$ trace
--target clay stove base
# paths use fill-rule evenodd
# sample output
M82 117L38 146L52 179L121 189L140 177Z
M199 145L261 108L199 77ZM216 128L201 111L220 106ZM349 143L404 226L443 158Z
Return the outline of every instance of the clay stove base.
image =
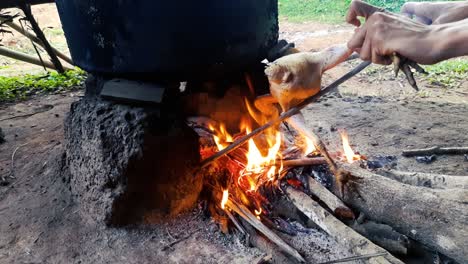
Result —
M154 221L162 217L173 216L192 207L196 202L202 187L202 178L194 177L193 170L199 160L198 145L198 137L181 119L162 116L158 108L152 107L144 108L118 104L87 94L84 98L72 104L71 110L65 123L66 163L70 170L70 189L80 207L81 216L89 222L103 222L107 224L120 225Z

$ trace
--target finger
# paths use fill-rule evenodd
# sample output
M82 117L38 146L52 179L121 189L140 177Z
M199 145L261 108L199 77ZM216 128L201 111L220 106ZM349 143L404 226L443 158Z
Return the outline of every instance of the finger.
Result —
M371 39L370 37L366 37L362 46L360 54L360 58L365 61L369 61L372 60L372 46Z
M409 17L410 18L414 15L415 11L415 10L417 3L413 2L406 2L402 7L400 11L401 13Z
M348 48L351 50L357 51L357 50L361 49L362 46L364 42L366 36L367 28L365 24L363 27L356 30L354 35L353 36L348 42Z
M369 16L376 12L382 12L385 10L361 1L356 0L351 3L350 7L346 16L346 21L349 23L354 25L358 27L362 24L361 23L358 18L359 17L363 17L367 19Z
M360 1L352 1L346 16L346 22L355 26L358 27L362 24L361 23L358 18L358 16L361 16L358 13L359 5L361 5Z

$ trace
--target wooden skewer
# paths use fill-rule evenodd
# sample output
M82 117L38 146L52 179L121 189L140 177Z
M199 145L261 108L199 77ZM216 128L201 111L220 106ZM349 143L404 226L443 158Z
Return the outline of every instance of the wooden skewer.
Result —
M244 144L250 139L256 136L265 130L287 119L292 116L297 114L304 108L315 101L322 96L329 93L333 91L341 84L357 74L363 70L372 63L367 61L361 63L355 68L328 86L324 88L317 94L306 99L298 105L281 114L280 116L270 121L264 125L256 129L250 133L240 138L234 142L229 146L201 162L201 167L203 168L215 161L221 157L233 151Z

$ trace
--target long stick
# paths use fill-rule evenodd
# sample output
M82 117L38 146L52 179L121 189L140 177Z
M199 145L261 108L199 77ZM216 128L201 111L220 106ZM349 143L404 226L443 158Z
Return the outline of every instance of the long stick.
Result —
M60 61L47 40L44 34L40 28L31 11L30 5L24 3L20 6L26 17L30 23L34 32L44 45L45 50L46 50L49 55L54 66L59 73L64 73L65 71Z
M433 147L424 149L419 149L407 150L402 152L402 155L406 157L418 156L431 155L445 155L443 154L459 155L468 154L468 147L449 147L443 148L436 146L437 147Z
M15 23L10 21L10 22L0 17L0 22L3 22L8 26L23 35L31 40L44 48L46 48L44 44L40 39L21 27L21 26ZM55 48L51 47L52 49L57 55L59 57L71 65L74 65L72 59L66 55Z
M315 101L322 96L329 93L333 91L340 85L363 70L372 63L367 61L361 63L355 68L328 86L324 88L317 94L306 99L298 105L283 113L278 117L270 121L264 125L256 129L249 134L242 137L235 141L231 145L206 159L201 162L201 168L205 167L218 159L223 156L233 151L244 144L250 139L254 137L262 132L267 129L283 121L292 116L297 114L304 108Z
M56 69L52 62L48 61L43 61L43 65L40 60L37 58L27 54L11 50L0 46L0 55L12 58L18 60L37 65L42 66L44 66L51 69L56 70Z

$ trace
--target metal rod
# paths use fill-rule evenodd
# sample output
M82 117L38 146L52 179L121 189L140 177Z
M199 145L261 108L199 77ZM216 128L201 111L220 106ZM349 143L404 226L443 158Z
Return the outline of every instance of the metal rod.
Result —
M205 167L218 159L223 156L233 151L245 143L250 139L254 137L272 126L279 123L296 114L297 114L304 108L315 101L322 96L333 91L340 85L363 70L371 64L371 62L365 61L360 64L355 68L341 77L328 86L324 88L317 94L306 99L298 105L281 114L280 116L270 121L264 125L256 129L250 133L240 138L234 142L226 148L209 157L201 162L201 168Z

